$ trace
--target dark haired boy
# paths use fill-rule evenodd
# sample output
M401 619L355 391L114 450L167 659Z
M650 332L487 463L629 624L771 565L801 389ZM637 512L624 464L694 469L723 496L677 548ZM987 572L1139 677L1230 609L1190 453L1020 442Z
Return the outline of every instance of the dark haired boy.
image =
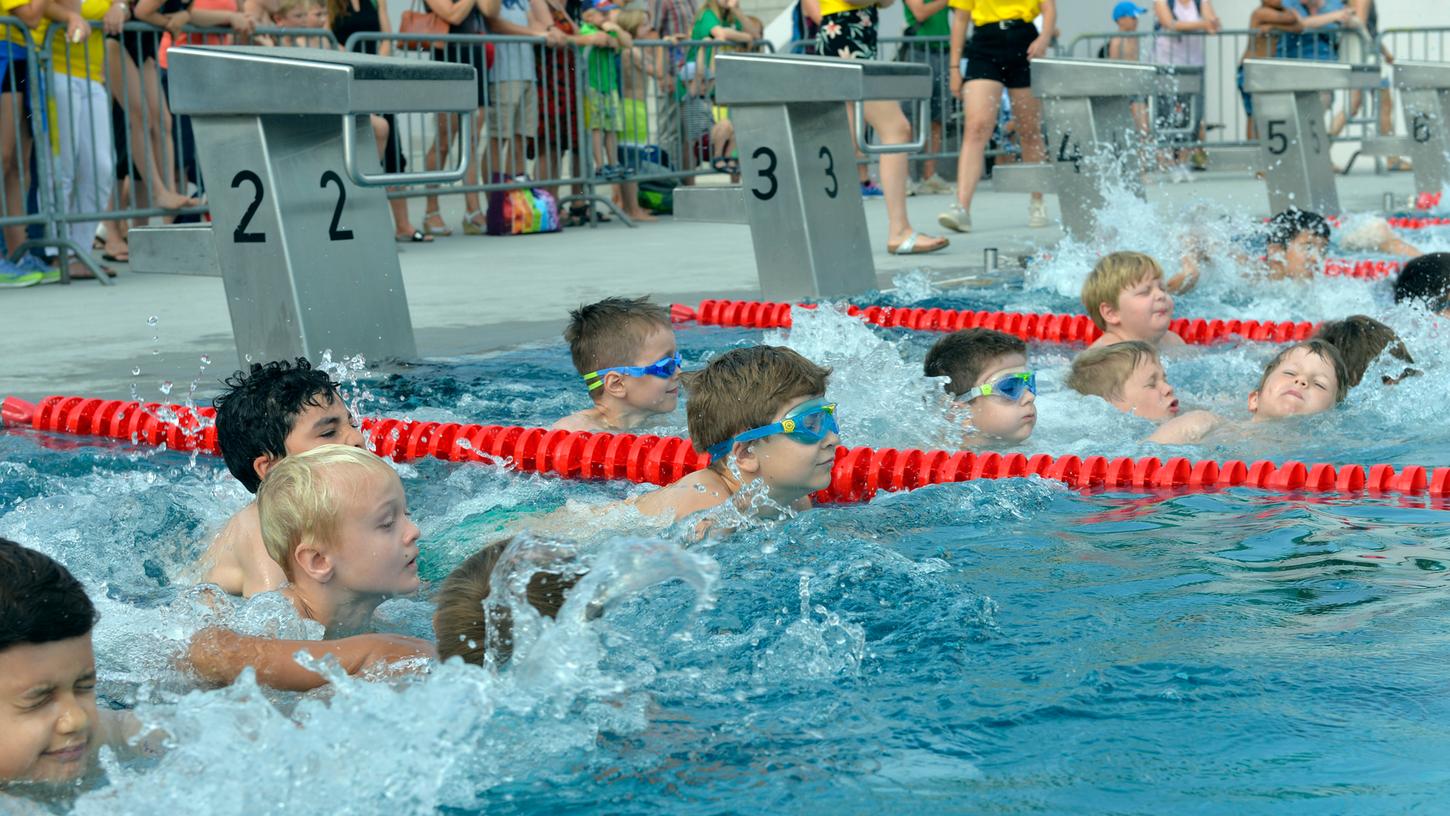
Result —
M748 494L749 502L737 502L738 509L753 516L776 515L783 508L802 510L810 508L809 495L829 486L839 439L834 403L825 402L825 392L829 369L814 364L788 347L761 346L729 350L685 378L690 397L686 410L690 437L696 450L711 455L710 466L635 500L640 513L650 516L669 516L673 521ZM746 485L759 483L765 495L741 491Z
M362 448L366 442L330 376L301 357L294 362L281 361L252 365L247 374L239 371L223 382L227 389L214 400L218 443L229 471L254 495L267 471L284 457L327 444L342 444ZM203 581L216 584L227 593L247 597L275 589L285 583L285 576L263 545L255 500L234 515L220 531L200 563L205 571Z
M1396 332L1386 324L1365 315L1354 315L1344 319L1324 322L1313 336L1336 346L1345 362L1349 387L1358 386L1369 366L1387 350L1391 357L1408 364L1413 364L1414 360ZM1406 367L1397 375L1385 375L1381 381L1387 385L1396 384L1406 377L1420 373L1415 369Z
M135 720L114 711L98 712L95 698L96 672L91 633L98 616L83 587L65 567L46 555L0 537L0 811L12 812L4 791L8 783L23 782L66 783L80 778L92 767L98 747L103 743L124 749L127 737L138 729Z
M564 337L569 345L573 361L593 401L593 405L555 422L553 429L601 432L624 432L640 426L658 416L674 411L678 403L681 361L668 311L645 297L632 298L611 297L572 311Z
M1423 255L1408 262L1401 271L1394 284L1394 298L1396 303L1408 302L1421 304L1433 312L1450 317L1450 253L1436 252Z
M950 378L944 389L955 398L958 405L966 407L969 417L965 442L969 446L998 442L1019 443L1030 437L1037 418L1035 372L1028 368L1025 342L1014 336L988 329L965 329L948 335L937 342L929 352L924 363L925 376Z
M1289 278L1303 280L1312 279L1321 267L1327 249L1331 231L1328 221L1321 214L1292 207L1273 216L1268 222L1266 239L1267 249L1266 261L1271 279Z

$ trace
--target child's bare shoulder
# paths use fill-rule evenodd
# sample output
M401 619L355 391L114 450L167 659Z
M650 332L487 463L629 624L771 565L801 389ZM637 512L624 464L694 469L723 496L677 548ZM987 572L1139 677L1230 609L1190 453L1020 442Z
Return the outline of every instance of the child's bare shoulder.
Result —
M557 420L550 429L573 431L602 432L607 430L599 423L595 409L587 408Z
M1208 411L1202 410L1193 410L1165 422L1150 436L1148 441L1163 444L1196 444L1224 422L1222 418Z
M720 505L732 495L732 491L721 477L713 471L706 469L688 475L667 486L639 497L633 502L640 513L647 516L670 515L676 520L700 511Z

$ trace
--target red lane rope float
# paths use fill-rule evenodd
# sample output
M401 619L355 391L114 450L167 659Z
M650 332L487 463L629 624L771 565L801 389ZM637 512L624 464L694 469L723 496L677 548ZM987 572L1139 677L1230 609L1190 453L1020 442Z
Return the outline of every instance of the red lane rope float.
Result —
M1088 344L1101 337L1102 331L1085 315L996 312L913 307L849 306L846 313L876 325L916 330L950 332L970 328L993 329L1031 341ZM697 309L681 304L671 305L671 317L674 322L694 321L706 325L755 328L788 328L792 325L791 308L816 308L812 305L751 301L703 300ZM1317 322L1263 322L1252 320L1211 320L1179 318L1170 322L1170 329L1192 344L1210 344L1236 336L1259 342L1288 342L1308 339L1318 327Z
M1397 275L1403 267L1402 261L1394 260L1328 258L1324 260L1323 275L1331 277L1348 277L1367 280L1375 280Z
M1450 224L1450 216L1391 216L1386 219L1392 228L1414 230Z
M1328 493L1395 493L1450 497L1450 467L1437 468L1347 465L1200 460L1061 456L841 447L837 453L830 486L814 497L827 503L867 500L878 492L909 490L933 484L1036 475L1074 488L1198 489L1244 486L1270 490ZM708 456L694 451L687 439L649 435L607 434L506 426L410 421L386 418L364 420L363 427L378 454L401 462L430 456L447 461L488 461L518 470L576 479L619 479L663 485L708 465ZM6 397L0 411L6 425L77 435L116 438L179 450L218 454L212 409L52 395L36 405Z
M1430 210L1440 205L1442 195L1439 191L1432 193L1422 193L1418 194L1414 202L1414 208L1420 210Z

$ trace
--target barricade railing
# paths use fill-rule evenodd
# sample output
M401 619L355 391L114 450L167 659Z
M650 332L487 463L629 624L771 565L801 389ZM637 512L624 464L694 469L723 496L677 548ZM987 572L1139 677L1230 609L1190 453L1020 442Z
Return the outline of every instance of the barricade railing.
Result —
M1377 36L1376 51L1382 55L1387 51L1390 58L1417 61L1441 62L1450 61L1450 27L1425 27L1421 28L1387 28L1380 31Z
M1070 56L1080 58L1114 57L1130 61L1163 64L1202 65L1205 71L1202 95L1154 96L1147 100L1149 115L1162 141L1183 148L1246 146L1258 144L1252 137L1242 89L1241 63L1245 55L1291 59L1324 57L1369 64L1381 63L1376 41L1361 29L1348 29L1317 35L1265 34L1248 28L1216 32L1116 31L1083 34L1074 38L1066 49ZM1335 140L1356 142L1373 136L1374 116L1348 116ZM1360 111L1378 111L1378 104L1360 105ZM1345 105L1358 92L1347 95Z
M1288 492L1450 497L1450 467L1371 465L1231 460L1227 461L1117 457L1034 454L854 447L838 447L830 486L812 497L820 502L865 502L881 491L893 492L962 481L1038 476L1084 490L1192 491L1242 487ZM490 463L521 471L582 480L626 480L665 485L708 465L708 458L684 438L649 435L596 433L539 428L370 418L362 421L363 431L377 455L403 461L432 457L445 461ZM134 444L218 455L213 408L50 395L35 405L9 396L0 403L0 426L29 427L39 431L125 440Z

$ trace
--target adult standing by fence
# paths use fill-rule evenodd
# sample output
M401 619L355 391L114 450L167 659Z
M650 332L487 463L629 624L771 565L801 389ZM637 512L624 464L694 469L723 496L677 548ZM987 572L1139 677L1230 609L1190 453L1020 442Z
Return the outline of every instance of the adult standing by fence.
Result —
M932 70L932 90L928 120L930 129L927 150L929 155L940 154L942 150L943 128L952 107L948 91L949 75L948 61L951 12L948 8L948 0L903 0L903 14L906 22L905 37L901 57L904 61L928 64ZM955 189L938 175L934 158L927 158L920 161L921 182L916 186L916 193L939 194L951 192Z
M975 189L983 174L986 147L996 127L1003 89L1007 91L1025 162L1041 162L1045 159L1040 102L1031 92L1030 60L1046 56L1056 24L1055 0L949 0L952 10L950 50L951 91L963 99L965 118L963 142L958 161L957 203L937 218L943 226L963 233L971 230L970 208ZM1048 221L1041 191L1030 194L1028 226L1034 228L1046 227ZM1043 21L1040 33L1032 21L1041 15ZM974 29L970 41L965 41L969 21Z
M1154 0L1155 30L1165 33L1154 39L1154 62L1158 64L1205 68L1206 37L1223 29L1210 0ZM1161 134L1169 134L1171 141L1183 143L1203 140L1203 93L1155 96L1155 125ZM1206 166L1206 156L1200 148L1194 155L1194 161L1200 169ZM1186 181L1192 178L1179 165L1174 180Z
M52 83L50 93L54 103L59 152L55 168L55 184L59 209L66 213L104 213L109 204L114 180L114 167L110 99L104 84L105 41L100 24L112 6L110 0L84 0L78 12L71 12L81 19L68 21L67 37L52 36ZM69 222L64 228L65 234L81 252L90 252L99 220ZM91 278L94 274L82 262L73 260L69 266L69 277L75 279ZM114 274L109 268L101 267L106 274Z
M0 69L0 185L1 215L13 217L26 215L26 196L30 178L31 124L31 94L39 94L39 89L30 87L28 72L27 29L40 29L44 16L45 0L0 0L0 14L12 15L25 26L0 25L0 49L4 49L4 67ZM19 268L5 260L5 255L12 253L26 240L26 226L20 224L3 227L6 254L0 255L0 286L25 286L40 283L45 267L38 259L24 258Z
M488 34L485 17L497 15L501 0L426 0L427 8L450 25L450 34ZM488 100L488 70L486 49L482 43L448 43L444 51L446 61L470 65L476 70L477 104L473 125L474 158L477 157L477 137L483 128ZM435 143L425 156L425 169L436 170L442 167L449 153L453 136L462 124L462 116L445 112L438 116ZM466 192L465 197L466 214L461 227L466 235L482 236L487 231L478 192ZM431 234L451 235L442 219L437 194L426 197L425 228ZM469 160L464 184L471 187L479 185L479 161Z
M820 9L822 16L816 45L820 55L839 58L871 60L876 58L879 23L878 7L888 7L893 0L821 0ZM880 177L888 218L887 251L892 254L918 254L939 251L950 243L944 238L923 234L912 229L906 209L908 160L905 153L882 154L880 161ZM871 100L863 104L865 118L884 144L900 144L911 140L911 126L897 102L889 100Z

